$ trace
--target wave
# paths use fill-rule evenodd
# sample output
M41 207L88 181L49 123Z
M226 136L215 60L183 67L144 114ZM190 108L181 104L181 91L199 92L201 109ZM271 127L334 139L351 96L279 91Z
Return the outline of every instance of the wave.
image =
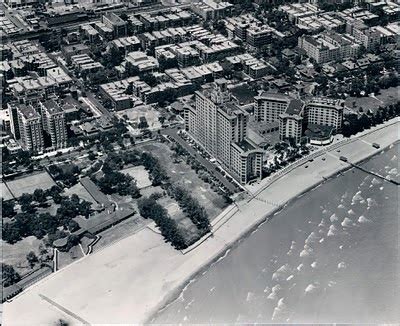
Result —
M313 293L318 289L318 285L317 285L313 283L311 284L310 284L306 287L305 292L308 293Z
M289 265L287 264L283 265L279 268L279 269L274 272L272 276L272 280L276 280L275 281L279 280L283 278L285 278L286 274L288 274L290 272Z
M281 289L281 286L278 284L273 287L272 286L271 292L267 298L268 299L272 300L276 300L277 299L277 295Z
M372 221L370 220L364 216L362 215L358 218L358 222L361 223L368 223Z
M282 313L286 310L286 304L284 302L284 298L281 298L278 302L277 306L274 309L273 314L271 319L273 320L276 319L277 316Z
M353 225L353 221L347 217L345 218L344 219L341 224L344 227L349 227Z
M339 220L338 219L338 218L336 214L332 214L330 217L331 224L332 223Z
M336 229L335 225L332 224L329 228L329 230L327 234L328 238L330 236L332 236L336 235L337 227Z

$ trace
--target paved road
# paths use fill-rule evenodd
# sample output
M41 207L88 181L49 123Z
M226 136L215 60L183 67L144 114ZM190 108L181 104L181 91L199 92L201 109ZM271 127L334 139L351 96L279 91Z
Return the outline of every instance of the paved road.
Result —
M178 129L165 129L161 131L161 134L167 135L171 137L179 144L184 148L200 163L215 177L228 189L233 192L236 192L237 188L235 185L230 182L217 170L215 165L210 162L202 156L177 134Z

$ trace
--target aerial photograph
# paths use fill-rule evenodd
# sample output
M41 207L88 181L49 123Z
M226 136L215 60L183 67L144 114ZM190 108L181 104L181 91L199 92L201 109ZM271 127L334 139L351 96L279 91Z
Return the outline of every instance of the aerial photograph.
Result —
M400 0L0 0L1 280L0 326L149 325L347 324L356 325L400 325Z

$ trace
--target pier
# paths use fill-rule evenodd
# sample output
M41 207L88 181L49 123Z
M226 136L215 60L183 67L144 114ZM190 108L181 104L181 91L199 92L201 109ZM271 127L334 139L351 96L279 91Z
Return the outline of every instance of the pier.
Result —
M372 175L385 181L390 182L398 186L399 186L400 183L398 181L394 180L391 179L383 176L375 172L371 171L370 171L359 165L349 162L348 162L351 166L356 168L364 172Z

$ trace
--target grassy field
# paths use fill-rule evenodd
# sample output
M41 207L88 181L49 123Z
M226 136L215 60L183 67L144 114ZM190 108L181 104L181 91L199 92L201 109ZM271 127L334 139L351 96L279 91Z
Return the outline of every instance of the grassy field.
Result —
M93 198L88 192L82 185L81 183L77 183L77 184L68 189L64 192L66 196L67 195L70 196L73 194L75 194L79 196L79 198L83 199L92 203L92 204L96 204L96 202Z
M60 269L83 257L83 255L82 251L79 246L74 246L67 252L63 252L59 251L58 258L58 268Z
M139 148L149 152L159 159L161 165L165 168L173 183L179 184L185 188L191 193L193 197L197 199L202 206L204 206L211 220L218 215L226 206L225 201L222 196L221 196L211 189L210 185L199 178L195 171L188 165L184 162L176 162L172 157L173 152L168 145L161 143L154 142L141 145L139 145Z
M39 246L42 242L42 241L33 236L25 238L18 242L12 245L7 243L4 241L1 242L2 250L2 262L13 266L15 269L21 276L31 271L28 263L26 259L27 254L31 251L34 251L38 256L39 252Z
M50 188L55 184L53 180L47 172L42 172L9 181L8 180L7 184L12 193L16 197L20 197L24 193L28 193L30 194L34 192L34 190L39 188L45 190Z
M1 196L4 200L8 200L13 199L13 197L9 190L8 189L5 183L2 182L0 183L1 187Z
M143 166L133 166L135 167L131 167L121 170L120 172L125 174L129 174L131 176L136 180L136 184L139 189L145 188L152 185L150 184L152 184L149 178L148 173Z
M365 113L369 110L375 112L380 107L384 107L393 104L397 103L399 101L399 97L400 87L392 87L390 88L381 90L379 95L375 97L359 97L361 98L354 97L350 97L346 99L345 105L351 109L357 112L361 107Z

